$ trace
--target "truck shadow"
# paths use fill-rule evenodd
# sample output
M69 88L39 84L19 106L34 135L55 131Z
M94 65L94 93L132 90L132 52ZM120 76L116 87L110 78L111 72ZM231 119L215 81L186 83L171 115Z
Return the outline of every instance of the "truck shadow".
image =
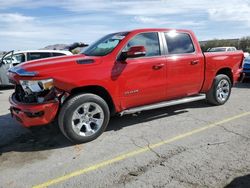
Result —
M0 154L7 153L12 151L25 152L38 151L49 150L67 147L74 145L66 139L61 133L58 129L42 127L42 129L35 132L31 132L30 130L23 128L14 120L10 116L10 114L0 116ZM137 124L163 118L173 116L184 113L188 113L188 108L206 108L211 106L202 101L199 101L181 105L164 108L143 112L138 115L128 115L121 117L112 117L106 131L118 131L126 127L131 126L136 126Z
M127 115L120 117L115 117L111 119L109 126L108 126L106 131L117 131L121 129L129 126L133 126L140 123L143 123L151 121L158 119L164 118L177 115L180 114L187 113L189 108L204 108L213 107L204 101L195 101L197 102L193 102L174 106L161 108L159 109L151 110L132 115Z
M10 114L8 114L0 116L0 157L2 153L7 153L12 151L25 152L36 151L40 151L61 148L73 145L66 139L63 136L57 129L53 129L48 127L41 127L41 129L37 129L34 133L28 129L24 128L13 119L12 119Z
M9 90L14 89L14 86L10 85L11 86L0 86L0 91L3 90Z
M223 188L249 188L250 186L250 174L247 175L239 177L236 178Z

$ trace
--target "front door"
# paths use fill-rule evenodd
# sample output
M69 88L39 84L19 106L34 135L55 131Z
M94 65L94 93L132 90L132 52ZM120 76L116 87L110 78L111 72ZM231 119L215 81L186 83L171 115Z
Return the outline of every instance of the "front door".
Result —
M7 85L11 84L9 82L9 80L7 75L8 69L12 67L12 59L13 51L11 51L7 53L2 57L0 64L0 85Z
M125 62L116 62L117 69L122 71L118 79L119 79L120 90L121 104L122 108L125 109L132 107L139 106L156 102L164 100L166 93L166 68L165 66L166 60L164 56L161 56L161 53L159 41L159 37L157 32L152 32L148 33L142 33L137 35L131 39L123 50L124 51L128 50L131 46L144 46L146 50L146 56L137 58L130 58L125 60Z

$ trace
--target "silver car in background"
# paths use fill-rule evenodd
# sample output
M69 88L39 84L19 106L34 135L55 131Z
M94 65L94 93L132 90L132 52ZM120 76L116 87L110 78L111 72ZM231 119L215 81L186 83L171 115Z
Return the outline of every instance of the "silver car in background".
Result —
M7 53L1 58L0 63L0 86L11 85L7 76L8 69L21 63L34 60L45 58L55 57L58 56L71 55L73 54L69 51L63 50L29 50L25 51L15 51L17 52L11 51Z
M236 51L238 50L234 47L216 47L208 49L208 52L229 52Z

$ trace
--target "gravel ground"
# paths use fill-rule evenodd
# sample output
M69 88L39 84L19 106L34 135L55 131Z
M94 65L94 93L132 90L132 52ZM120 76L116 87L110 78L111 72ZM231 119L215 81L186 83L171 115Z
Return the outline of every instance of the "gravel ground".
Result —
M69 142L59 133L53 130L44 128L39 132L33 133L22 127L10 117L9 110L8 97L14 91L10 89L0 89L0 187L19 187L31 187L59 177L64 177L58 182L54 182L50 187L155 187L224 187L228 188L237 187L250 188L250 115L246 115L236 119L235 116L250 111L250 83L237 84L233 89L230 100L224 106L211 106L202 101L145 112L138 115L130 115L112 118L108 129L97 139L89 143L78 145L73 145ZM151 144L159 143L194 130L202 128L225 119L229 120L207 129L164 144L150 149ZM128 152L139 150L146 147L145 151L104 166L97 165L102 161L111 160ZM69 179L67 175L90 166L96 168L86 173L75 174Z

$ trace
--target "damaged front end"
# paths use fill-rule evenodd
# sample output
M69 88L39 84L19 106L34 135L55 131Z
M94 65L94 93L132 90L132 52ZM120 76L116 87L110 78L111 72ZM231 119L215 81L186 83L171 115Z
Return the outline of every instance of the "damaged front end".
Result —
M24 103L42 103L47 101L54 100L57 96L59 94L53 85L53 79L47 79L43 80L20 80L19 83L21 84L16 85L16 90L15 92L16 96L15 96L17 101Z
M20 79L18 84L17 82L15 86L15 91L10 98L11 108L10 107L11 113L23 126L27 127L43 125L51 123L55 118L57 114L60 105L63 101L67 95L65 92L61 91L55 87L54 88L54 83L53 79L33 80L24 80Z

